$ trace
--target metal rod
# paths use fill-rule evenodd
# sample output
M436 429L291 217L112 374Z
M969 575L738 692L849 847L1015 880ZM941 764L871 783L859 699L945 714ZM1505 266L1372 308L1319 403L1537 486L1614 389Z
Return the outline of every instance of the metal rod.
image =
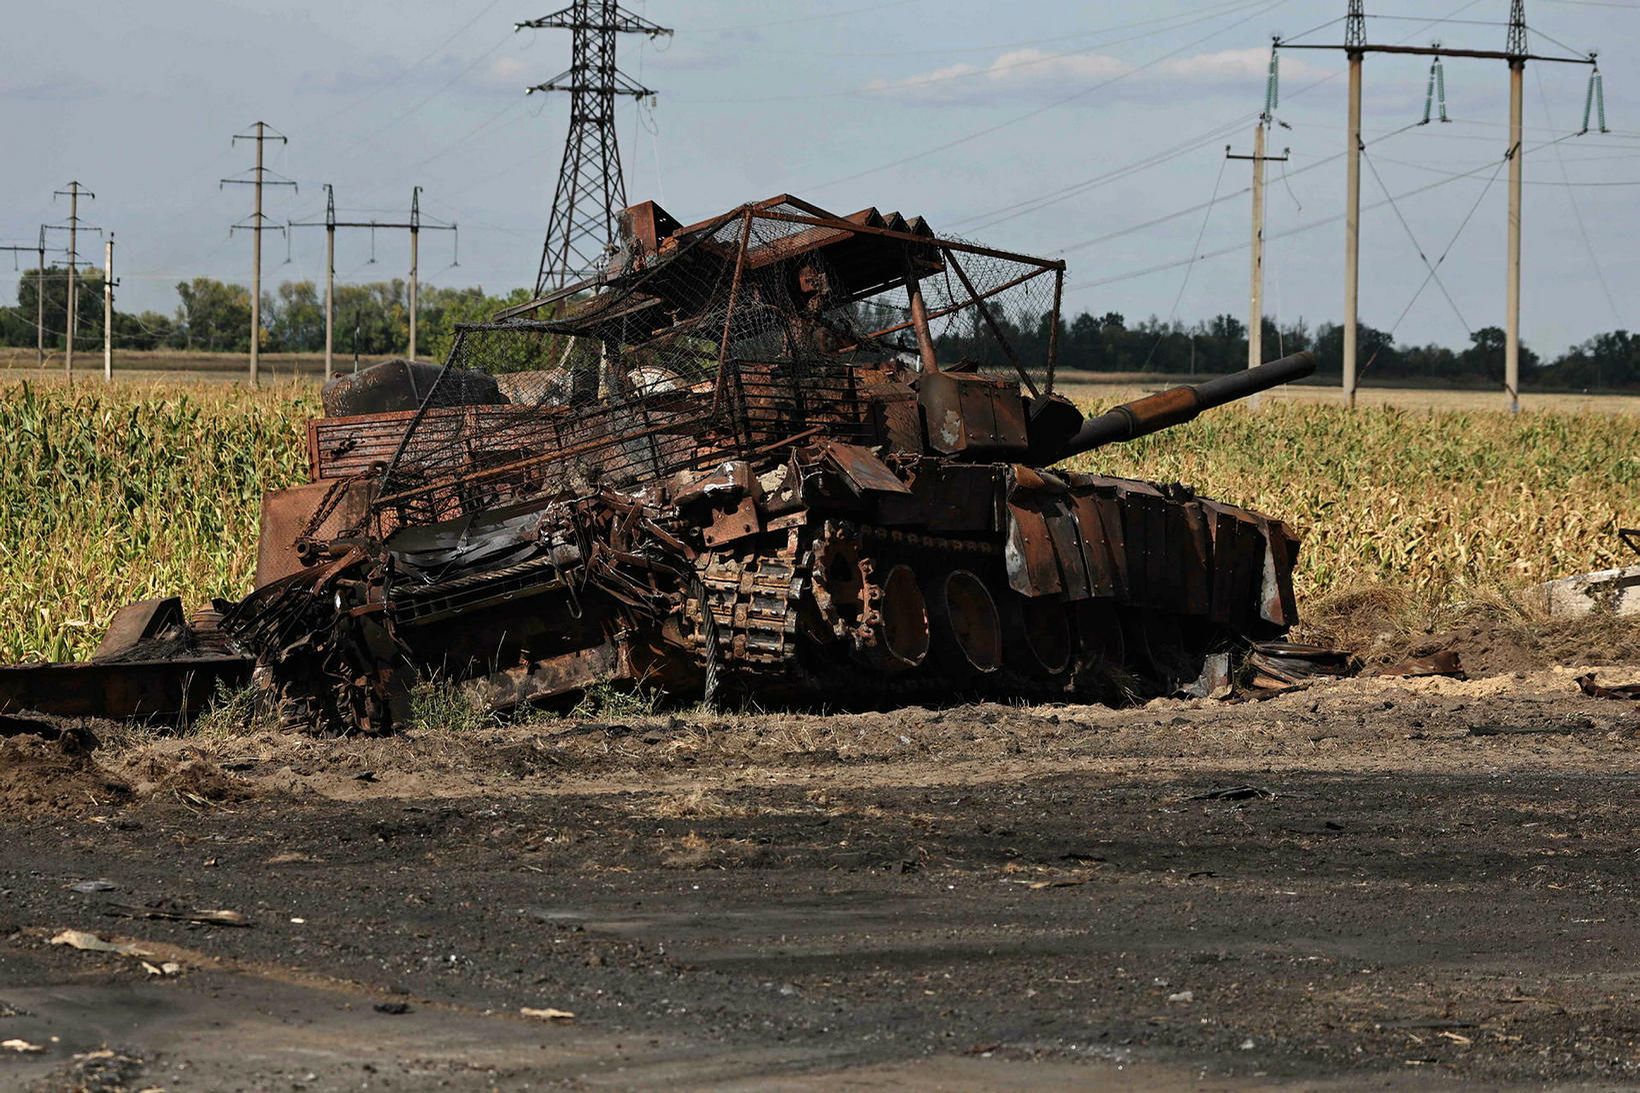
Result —
M927 310L920 285L920 278L915 271L909 248L904 255L904 273L911 320L917 343L921 370L926 373L934 373L939 371L936 351L933 343Z
M932 311L927 315L930 321L941 318L975 304L979 299L987 299L1025 282L1046 272L1053 267L1039 267L992 288L979 295L963 302L949 305ZM913 323L909 320L870 332L865 336L868 340L883 337L911 327ZM1058 271L1063 276L1063 268Z
M932 246L947 247L956 251L1028 264L1043 269L1065 269L1065 260L1051 260L926 235L856 223L843 219L780 213L764 209L757 209L751 214L758 218L830 228L851 233L872 235Z
M727 362L733 316L743 278L747 248L752 222L750 209L743 215L735 263L720 341L718 368L712 406L713 418L720 412L726 382Z
M979 294L953 252L947 250L944 255L964 287L975 300L976 308L1002 349L1004 354L1034 398L1039 396L1039 392L1031 378L1015 353L1004 332L983 301L977 298Z
M1296 44L1284 42L1279 44L1282 50L1304 49L1321 50L1342 50L1352 53L1378 53L1517 61L1532 61L1592 65L1596 62L1591 58L1561 57L1513 53L1508 51L1451 49L1443 47L1421 47L1388 45Z
M1062 299L1065 271L1061 269L1055 271L1054 294L1047 357L1046 390L1050 395L1054 389L1059 343L1059 333Z

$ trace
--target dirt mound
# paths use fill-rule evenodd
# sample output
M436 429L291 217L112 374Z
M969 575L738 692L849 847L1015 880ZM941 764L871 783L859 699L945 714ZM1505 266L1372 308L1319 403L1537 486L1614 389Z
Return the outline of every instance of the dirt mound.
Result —
M53 741L30 735L20 735L0 741L0 812L10 816L75 815L124 805L133 794L128 783L99 766L77 738L67 736Z
M127 764L127 772L140 796L148 799L179 800L193 806L215 806L244 801L259 795L257 787L250 782L226 771L213 759L186 751L180 754L163 752L146 756L136 763Z

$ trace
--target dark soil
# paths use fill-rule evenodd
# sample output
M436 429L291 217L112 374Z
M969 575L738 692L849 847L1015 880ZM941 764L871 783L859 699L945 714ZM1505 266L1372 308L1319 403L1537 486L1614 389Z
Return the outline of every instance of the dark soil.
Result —
M1068 1088L1103 1082L1134 1088L1412 1088L1455 1079L1484 1085L1630 1087L1640 1081L1639 778L1634 704L1581 696L1570 672L1483 680L1355 681L1240 705L1164 701L1136 711L988 706L823 718L757 716L542 725L374 742L259 738L99 752L108 769L172 771L177 758L222 768L232 799L139 777L135 804L92 812L12 812L0 821L0 1016L0 1033L47 1049L0 1059L0 1083L74 1089L88 1067L109 1066L129 1089L539 1088L545 1086L768 1088ZM248 929L117 917L119 906L238 910ZM146 956L86 952L48 941L67 927L140 942ZM524 1017L552 1007L573 1019ZM74 891L88 877L114 888Z

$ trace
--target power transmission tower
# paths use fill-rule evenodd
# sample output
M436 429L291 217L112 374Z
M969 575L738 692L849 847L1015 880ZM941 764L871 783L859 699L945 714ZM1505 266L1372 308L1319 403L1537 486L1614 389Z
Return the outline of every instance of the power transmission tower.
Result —
M1358 301L1361 126L1361 60L1368 53L1505 60L1510 70L1509 204L1506 285L1505 387L1511 411L1519 411L1519 331L1523 162L1523 75L1527 61L1596 65L1595 56L1554 56L1529 53L1523 0L1512 0L1505 48L1501 51L1369 44L1366 38L1364 0L1349 0L1344 45L1277 43L1278 48L1344 50L1349 60L1348 136L1345 283L1346 296L1343 335L1344 392L1348 405L1355 405Z
M79 197L83 195L94 200L96 195L85 189L76 181L71 181L65 190L54 192L54 196L68 196L70 200L70 215L68 219L69 242L67 258L68 270L65 369L65 375L72 379L75 332L77 325L77 236L80 229L80 222L77 211Z
M671 35L673 31L625 11L616 0L573 0L570 6L551 15L516 24L516 28L559 28L573 31L572 66L558 76L528 89L529 93L563 91L571 93L570 123L536 282L536 295L588 277L598 269L615 237L615 215L627 204L615 126L616 96L654 99L655 92L636 83L618 70L616 59L617 34L638 32L652 38Z
M284 185L297 189L296 182L282 178L267 181L265 176L270 173L264 166L264 143L269 140L289 143L285 136L274 131L265 122L259 121L252 127L254 131L235 135L232 139L235 144L242 139L256 141L255 164L250 170L254 177L248 179L232 178L220 179L219 186L242 184L254 186L254 208L249 223L240 222L230 227L230 232L243 229L253 233L253 270L251 296L251 312L249 382L253 387L259 383L260 298L262 233L264 229L263 198L263 185ZM285 231L283 226L274 225L273 230Z
M419 207L420 186L413 186L409 218L407 222L368 221L344 222L336 219L333 185L326 183L325 187L327 198L325 219L321 221L289 222L288 227L325 227L327 232L326 267L326 319L325 380L329 380L333 373L334 285L334 260L335 234L338 228L370 229L373 238L375 230L408 230L410 234L410 265L408 282L409 326L408 357L414 361L417 351L419 284L419 233L423 230L451 230L458 242L458 225L423 223Z

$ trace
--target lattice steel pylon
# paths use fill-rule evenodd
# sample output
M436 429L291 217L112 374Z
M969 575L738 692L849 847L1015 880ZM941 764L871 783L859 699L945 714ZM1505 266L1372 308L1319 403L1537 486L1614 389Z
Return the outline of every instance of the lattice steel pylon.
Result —
M529 88L529 92L568 91L571 95L570 122L536 283L537 295L587 277L597 270L615 237L615 216L627 204L615 124L616 97L653 98L656 93L620 73L616 61L616 35L637 32L653 38L673 32L621 8L617 0L573 0L569 7L548 16L516 24L516 28L566 28L573 32L571 68L550 80Z
M1527 30L1524 12L1524 0L1512 0L1507 35L1506 52L1512 56L1524 59L1528 51Z
M1345 45L1347 49L1363 47L1366 43L1364 0L1350 0L1346 17L1345 32Z

